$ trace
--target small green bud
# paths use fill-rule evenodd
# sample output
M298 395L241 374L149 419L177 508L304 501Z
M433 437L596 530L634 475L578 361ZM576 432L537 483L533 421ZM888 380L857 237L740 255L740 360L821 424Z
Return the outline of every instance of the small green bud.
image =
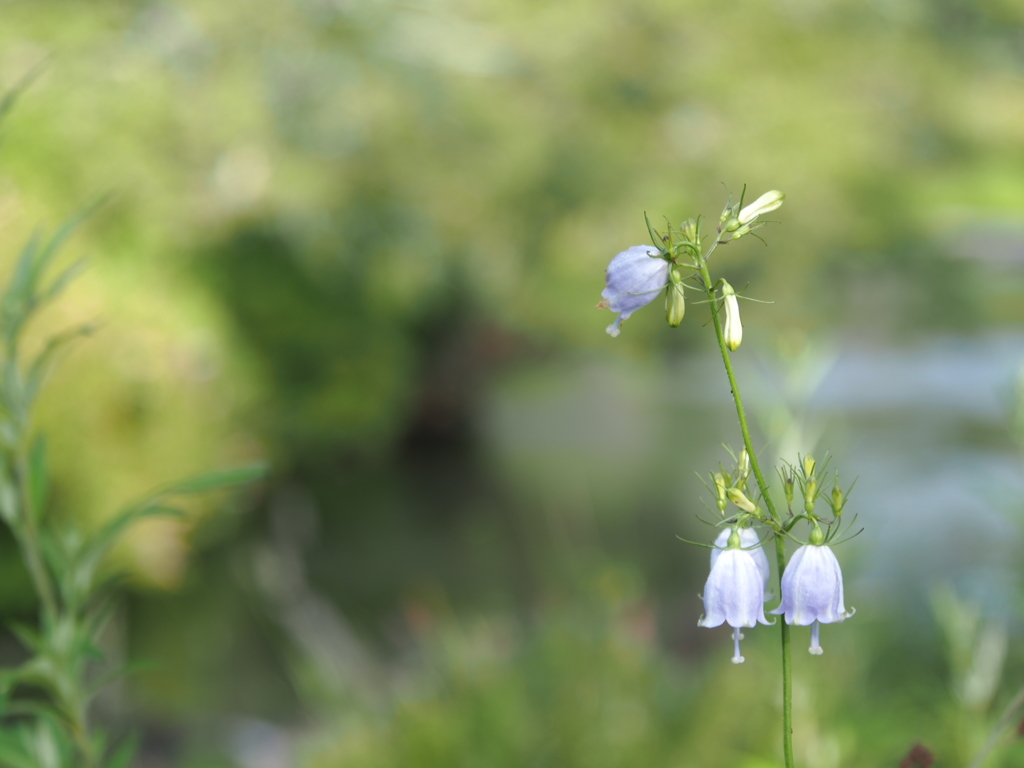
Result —
M803 488L804 502L804 509L809 513L813 511L816 502L818 486L817 481L813 476L805 480Z
M716 504L720 512L724 512L727 506L727 497L726 493L727 483L725 477L720 473L714 473L712 477L715 486Z
M691 218L682 224L681 229L682 233L688 242L696 244L699 240L698 227L696 219Z
M824 543L825 537L819 525L815 521L814 527L811 533L809 540L811 544L820 546Z
M792 473L787 473L783 479L783 488L785 497L788 505L792 504L794 496L795 479Z
M744 493L739 489L734 487L728 489L726 493L730 501L742 510L751 514L756 514L757 508Z
M806 454L803 459L803 470L805 478L809 478L813 477L816 465L815 459L810 454Z
M731 285L726 281L722 279L722 286L723 304L725 312L724 333L726 344L730 351L736 351L742 342L742 324L740 318L738 301Z
M732 217L725 223L723 229L727 232L735 232L742 226L740 222L736 217Z
M666 318L670 327L678 327L683 320L685 313L685 301L684 292L681 284L682 278L677 267L673 267L670 272L670 282L666 290Z
M835 485L832 490L831 496L832 502L832 506L835 516L841 516L845 502L844 494L838 485Z
M750 457L745 448L740 451L737 463L737 473L741 479L745 480L749 476L751 469Z
M728 549L738 549L742 547L741 539L737 528L733 528L728 540Z

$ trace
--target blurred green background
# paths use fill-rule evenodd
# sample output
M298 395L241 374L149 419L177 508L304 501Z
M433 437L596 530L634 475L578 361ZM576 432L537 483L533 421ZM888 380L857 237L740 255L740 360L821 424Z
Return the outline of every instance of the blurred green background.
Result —
M1024 6L1016 0L799 0L719 2L372 0L8 0L0 4L0 85L8 89L38 67L39 74L0 128L0 254L8 265L35 226L51 227L108 191L113 197L67 249L92 268L36 328L42 333L85 318L103 327L70 355L45 398L43 424L54 450L55 515L88 526L161 481L246 458L268 458L273 476L253 493L198 507L187 521L147 523L118 555L132 575L107 651L155 663L109 693L96 716L144 735L137 766L186 768L780 766L777 629L750 630L742 666L731 666L728 631L697 629L708 554L676 539L710 537L695 517L710 503L699 478L740 441L703 305L671 332L657 302L609 339L610 313L594 311L611 256L648 238L643 220L718 214L728 190L785 190L779 225L718 252L720 274L774 305L744 304L746 337L737 359L766 458L829 450L845 482L860 478L849 507L868 530L839 550L855 619L823 630L824 657L805 654L806 630L795 630L796 746L801 766L894 766L920 740L947 766L965 765L1024 678L1019 390L1024 347ZM0 609L9 617L31 617L32 595L12 543L1 541ZM1024 766L1024 748L1008 738L989 765Z

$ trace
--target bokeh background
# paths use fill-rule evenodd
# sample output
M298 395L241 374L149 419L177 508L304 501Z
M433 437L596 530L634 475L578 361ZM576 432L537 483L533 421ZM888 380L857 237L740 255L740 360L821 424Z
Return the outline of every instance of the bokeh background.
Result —
M54 451L55 516L86 528L155 484L200 470L265 457L273 472L258 489L197 507L186 521L147 523L117 555L129 575L107 652L152 663L104 697L98 718L143 736L139 768L295 768L780 766L777 629L748 631L744 666L731 665L728 631L697 628L708 554L677 539L710 537L697 519L711 503L699 478L740 442L704 306L694 305L678 331L666 328L658 303L631 318L618 340L603 333L612 315L594 310L610 257L648 239L643 220L718 214L728 191L784 189L781 224L718 252L720 273L772 305L744 304L745 340L736 357L766 461L828 451L845 484L859 477L849 508L867 530L839 550L855 619L823 630L824 657L806 655L806 630L794 631L798 762L817 768L896 764L918 740L937 752L941 766L965 766L1024 679L1021 514L1024 362L1024 6L1015 0L799 0L679 1L321 0L10 0L0 3L0 86L37 74L0 127L0 255L8 265L34 227L51 228L108 192L112 196L66 249L91 269L37 327L39 334L85 318L103 329L72 352L49 390L41 419ZM0 609L6 618L32 617L31 588L10 540L0 540ZM990 765L1024 765L1024 748L1008 736Z

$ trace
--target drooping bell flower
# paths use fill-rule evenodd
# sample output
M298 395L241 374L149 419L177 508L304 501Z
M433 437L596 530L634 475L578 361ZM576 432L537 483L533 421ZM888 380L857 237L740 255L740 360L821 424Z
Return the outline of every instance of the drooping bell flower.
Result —
M717 627L724 623L734 628L734 650L733 663L742 663L744 659L740 652L741 627L754 627L758 623L769 624L763 609L767 559L763 570L750 550L742 549L742 534L735 529L725 531L727 549L713 549L711 572L705 586L703 597L706 615L697 622L700 627Z
M770 575L769 561L761 543L758 533L753 527L739 528L740 547L752 556L762 577L763 588L766 594ZM714 548L711 553L711 566L713 570L718 557L728 548L732 529L726 528L721 531L714 542Z
M815 527L810 544L798 548L787 565L782 578L782 604L770 613L783 615L787 624L801 626L812 625L810 653L818 655L823 653L819 638L820 624L838 623L853 615L854 611L845 609L842 575L838 561L830 548L822 542L821 531Z
M670 264L654 246L640 245L631 247L615 256L609 264L606 274L606 287L602 293L602 299L597 306L620 314L606 330L614 338L619 335L621 323L630 317L632 313L653 301L668 283Z

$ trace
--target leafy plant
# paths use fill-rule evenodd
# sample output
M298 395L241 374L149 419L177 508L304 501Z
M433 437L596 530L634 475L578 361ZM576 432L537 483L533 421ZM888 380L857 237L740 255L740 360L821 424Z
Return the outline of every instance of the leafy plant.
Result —
M103 568L105 558L122 535L137 521L156 516L181 516L178 504L185 497L252 482L265 472L261 465L207 473L168 485L125 508L96 530L84 534L63 520L59 524L47 515L50 484L45 438L34 429L33 410L60 354L74 341L94 332L92 325L77 326L49 338L38 353L26 355L22 343L27 325L39 310L56 299L82 270L81 260L48 277L59 249L93 210L89 209L69 220L48 238L37 231L23 247L0 303L0 518L12 531L39 600L39 622L34 626L15 624L10 627L30 653L29 659L14 669L0 670L0 764L16 768L62 768L67 765L88 768L126 768L136 748L131 737L112 745L107 733L90 722L90 707L99 691L128 670L106 661L98 641L114 606L112 580Z

